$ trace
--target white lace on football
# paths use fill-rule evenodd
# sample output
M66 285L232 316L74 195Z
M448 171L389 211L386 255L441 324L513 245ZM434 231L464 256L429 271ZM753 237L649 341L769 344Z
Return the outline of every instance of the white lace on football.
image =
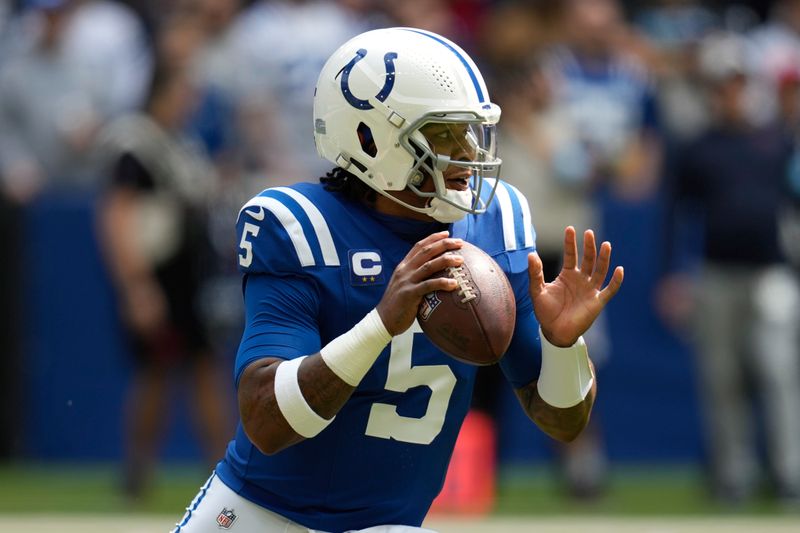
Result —
M446 269L450 275L458 284L459 288L458 295L462 297L461 303L466 303L477 298L475 293L475 289L471 284L464 271L463 267L457 267L453 266Z

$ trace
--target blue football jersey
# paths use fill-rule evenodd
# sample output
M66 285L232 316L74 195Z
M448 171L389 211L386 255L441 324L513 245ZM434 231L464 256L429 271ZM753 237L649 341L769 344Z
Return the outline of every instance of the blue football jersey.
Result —
M453 359L432 345L416 324L406 332L394 337L327 429L272 456L261 454L240 426L216 472L227 485L247 499L310 528L334 532L386 524L420 525L442 484L458 432L469 406L477 368ZM249 201L240 212L237 226L247 314L245 330L237 357L235 381L252 361L269 356L290 359L318 352L321 347L351 328L378 304L395 268L418 239L436 230L435 225L384 216L335 192L326 191L321 184L306 183L266 190ZM518 326L510 349L523 354L533 373L538 372L540 351L528 288L527 255L534 250L534 235L528 203L516 188L501 182L486 214L470 215L450 227L451 234L477 245L491 255L509 276L517 298ZM418 228L418 237L401 225L405 223Z

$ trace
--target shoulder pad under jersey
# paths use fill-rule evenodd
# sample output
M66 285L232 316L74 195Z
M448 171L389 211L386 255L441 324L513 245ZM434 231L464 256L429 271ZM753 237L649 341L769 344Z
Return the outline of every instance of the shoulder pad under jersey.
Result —
M238 259L239 270L245 273L291 273L310 268L323 267L339 267L340 261L329 225L320 209L315 205L314 196L320 193L326 193L322 188L311 185L300 184L287 187L275 187L264 191L247 202L240 211L237 219Z

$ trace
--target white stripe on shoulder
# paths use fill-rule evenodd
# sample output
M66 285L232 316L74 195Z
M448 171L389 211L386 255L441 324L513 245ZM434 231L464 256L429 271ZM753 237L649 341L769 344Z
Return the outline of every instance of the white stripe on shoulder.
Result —
M321 248L325 266L339 266L340 262L329 227L320 211L307 197L295 190L288 187L276 187L270 190L279 191L291 197L302 207L309 219L314 229Z
M515 194L522 212L522 222L524 230L524 247L533 247L534 244L532 230L532 219L529 204L524 195L513 185L506 183L507 187Z
M272 213L282 225L290 238L302 266L315 266L315 261L308 240L300 223L292 212L283 204L278 200L274 198L265 196L257 196L250 200L240 211L240 217L242 211L250 207L263 207ZM258 220L263 219L263 211L260 218L257 214L250 215Z
M508 251L517 250L517 242L513 214L513 208L509 193L503 182L496 186L495 198L498 203L501 213L502 225L505 248ZM485 179L494 188L496 179L492 178Z
M237 222L246 208L255 205L257 205L252 201L256 198L258 198L265 192L270 189L263 189L258 195L253 198L250 199L246 204L241 207L237 215Z

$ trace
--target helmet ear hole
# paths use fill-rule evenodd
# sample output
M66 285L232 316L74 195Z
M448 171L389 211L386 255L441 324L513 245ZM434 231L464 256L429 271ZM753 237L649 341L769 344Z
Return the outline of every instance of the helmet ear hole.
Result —
M361 147L364 152L371 157L375 158L377 154L377 149L371 129L365 123L361 122L357 126L356 130Z

